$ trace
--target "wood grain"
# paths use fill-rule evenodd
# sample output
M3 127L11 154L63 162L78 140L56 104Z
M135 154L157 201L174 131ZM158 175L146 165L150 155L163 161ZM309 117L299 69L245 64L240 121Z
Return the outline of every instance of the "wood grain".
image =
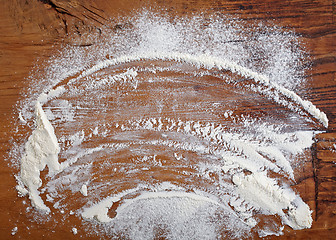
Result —
M115 30L126 25L119 17L134 13L143 7L149 7L178 16L189 15L196 12L230 14L238 16L248 24L256 20L274 21L279 25L295 31L300 37L311 56L310 69L307 76L308 82L308 90L303 97L309 99L319 108L326 113L330 121L328 129L316 137L316 142L312 149L312 155L297 174L297 184L295 188L314 211L314 222L311 229L296 231L286 228L284 236L277 237L281 239L335 239L336 227L336 152L331 151L331 146L336 143L336 81L335 77L336 65L335 45L336 41L335 12L335 2L331 0L263 0L241 1L197 0L192 1L174 0L141 1L73 0L33 0L29 1L19 0L13 0L9 1L1 0L0 29L0 140L0 233L2 239L40 239L47 235L49 239L76 238L72 233L65 229L60 228L50 223L42 226L28 220L22 202L16 195L14 174L19 170L16 166L11 166L7 159L11 146L10 140L12 136L11 122L18 120L14 110L16 102L20 99L23 89L29 85L28 77L36 59L46 59L52 55L54 46L64 42L74 45L83 46L94 43L87 36L101 34L106 26L114 26ZM15 236L11 236L11 230L14 226L18 226L20 230ZM69 38L69 34L76 37Z

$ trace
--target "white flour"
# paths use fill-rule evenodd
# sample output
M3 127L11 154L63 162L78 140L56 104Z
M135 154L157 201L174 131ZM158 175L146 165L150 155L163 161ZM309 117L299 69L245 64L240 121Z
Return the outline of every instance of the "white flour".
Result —
M38 188L42 186L42 181L40 178L40 173L47 165L49 170L49 174L52 174L59 170L60 166L58 159L58 155L60 151L59 145L52 126L48 120L39 102L37 102L35 107L36 121L36 128L28 140L25 146L25 153L21 160L21 168L20 179L27 189L27 191L20 182L17 188L23 195L28 193L32 203L35 208L49 212L50 210L43 202L39 195Z
M85 184L83 185L82 186L80 191L83 195L84 196L88 196L87 187Z
M300 48L296 36L279 28L257 24L248 28L239 25L239 20L213 16L206 26L202 17L175 19L173 23L154 14L145 13L128 20L134 24L133 29L119 34L108 32L102 41L87 49L68 48L50 62L42 78L38 80L21 105L19 117L21 124L31 124L34 118L36 123L21 155L17 190L23 195L28 195L34 208L47 213L57 210L64 214L65 220L76 212L83 221L91 223L89 230L85 227L79 231L102 231L107 235L130 239L152 239L159 236L169 239L188 239L192 236L199 239L237 239L258 233L260 237L271 235L281 235L285 224L296 230L310 227L312 223L311 209L289 185L295 183L295 166L300 164L297 160L306 154L313 141L316 127L328 126L328 117L309 101L303 99L292 90L304 86ZM268 104L278 104L277 115L273 116L274 111L262 110ZM256 109L251 116L247 107L249 102L255 103ZM49 176L41 178L40 173L48 165ZM77 235L78 226L71 231ZM30 110L35 103L35 114Z
M78 232L77 229L78 228L72 228L72 231L75 236Z

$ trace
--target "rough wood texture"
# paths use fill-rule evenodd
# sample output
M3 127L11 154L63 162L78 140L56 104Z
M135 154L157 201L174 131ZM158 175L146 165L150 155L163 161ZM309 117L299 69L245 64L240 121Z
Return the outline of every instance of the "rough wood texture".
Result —
M335 74L336 64L335 45L336 39L335 16L335 4L333 0L280 0L226 1L204 0L187 1L177 0L138 1L76 0L33 0L29 1L19 0L5 1L1 0L0 27L0 103L0 139L1 143L0 148L0 231L2 239L12 239L16 238L27 239L40 239L44 236L54 239L68 238L77 238L67 230L61 229L50 224L48 229L42 228L35 222L31 222L26 218L24 207L18 199L15 187L14 170L5 159L11 146L9 141L11 136L10 122L18 117L13 114L13 108L20 97L20 91L29 84L26 79L36 58L45 59L51 55L52 45L62 41L77 45L95 44L86 38L89 34L100 34L106 24L117 27L124 23L118 21L116 16L120 16L130 14L130 10L136 11L142 7L165 8L170 14L186 15L202 11L206 13L217 11L227 14L236 14L247 23L256 19L268 20L273 19L280 25L296 30L301 36L312 56L312 64L310 73L307 77L309 84L309 99L319 108L327 114L330 124L326 132L317 136L317 142L313 148L312 158L307 160L296 187L302 197L314 211L314 222L311 229L296 231L286 228L284 236L278 238L283 239L335 239L336 227L336 152L331 151L331 146L336 143L336 83ZM12 237L11 230L15 226L19 227L20 233ZM66 34L74 34L76 38L68 39Z

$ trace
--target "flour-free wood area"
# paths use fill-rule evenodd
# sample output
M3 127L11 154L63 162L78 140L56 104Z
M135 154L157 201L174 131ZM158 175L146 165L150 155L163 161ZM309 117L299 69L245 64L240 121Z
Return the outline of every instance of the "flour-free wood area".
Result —
M22 96L23 89L29 85L28 77L38 58L41 62L48 59L62 42L80 47L94 44L89 35L99 36L106 26L116 31L129 23L120 21L120 17L135 13L144 7L155 9L171 16L190 16L195 13L212 14L230 14L241 19L245 25L257 20L268 22L273 21L278 25L295 31L301 38L311 61L307 75L307 88L303 97L311 101L328 116L329 126L324 133L318 135L310 155L296 175L297 184L293 187L313 211L313 225L311 229L294 231L287 227L283 236L277 237L273 236L269 239L334 239L336 231L336 151L331 151L336 144L336 81L335 77L336 63L335 47L336 37L335 14L335 4L333 0L287 0L273 0L233 1L197 0L190 1L176 0L138 1L78 0L33 0L29 1L19 0L6 1L1 0L0 29L0 143L0 231L2 239L41 239L45 236L50 239L77 238L68 228L60 227L50 222L39 226L39 220L31 221L32 215L26 213L25 208L15 189L16 183L14 175L19 171L6 160L12 146L10 140L13 135L12 122L18 119L14 106ZM17 225L19 232L12 237L12 230ZM75 216L70 224L80 224Z

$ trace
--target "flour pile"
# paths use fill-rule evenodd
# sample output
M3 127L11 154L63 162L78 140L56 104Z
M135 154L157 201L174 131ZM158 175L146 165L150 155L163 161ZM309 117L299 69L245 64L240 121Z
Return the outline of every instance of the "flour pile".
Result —
M317 128L328 127L328 118L309 101L299 96L304 90L303 51L296 35L279 28L258 23L242 27L240 20L223 16L177 18L173 20L145 11L137 16L122 21L127 23L118 30L107 30L94 45L87 47L67 47L47 63L42 76L36 74L26 98L21 102L20 113L21 124L31 126L35 119L35 125L21 153L17 190L29 197L34 208L51 216L60 211L66 219L74 214L90 227L76 230L91 232L121 239L153 239L159 237L170 239L228 239L281 234L285 224L294 229L308 228L312 225L311 209L290 186L295 183L295 166L300 165L299 159L308 155ZM49 172L46 177L40 173L47 165Z

